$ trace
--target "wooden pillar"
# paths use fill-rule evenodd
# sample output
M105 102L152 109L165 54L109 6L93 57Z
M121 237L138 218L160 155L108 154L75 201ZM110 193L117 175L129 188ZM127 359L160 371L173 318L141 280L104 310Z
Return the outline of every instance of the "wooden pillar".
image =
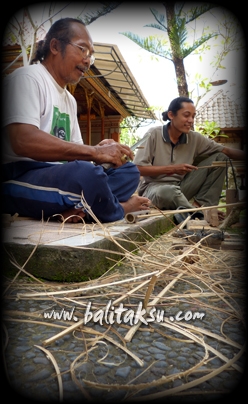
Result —
M86 143L87 145L91 145L91 109L92 104L94 96L94 92L91 92L91 93L85 89L85 93L87 102L87 128L86 139Z
M103 104L99 103L100 114L101 120L101 140L103 140L105 136L104 137L105 133L105 109Z
M117 142L120 142L120 135L121 131L120 126L120 122L121 122L123 118L120 116L114 116L116 117L112 117L111 126L110 130L109 131L109 137Z
M117 142L120 142L120 133L115 131L115 133L114 131L111 135L111 138Z
M67 87L68 91L73 95L77 86L77 84L68 84Z

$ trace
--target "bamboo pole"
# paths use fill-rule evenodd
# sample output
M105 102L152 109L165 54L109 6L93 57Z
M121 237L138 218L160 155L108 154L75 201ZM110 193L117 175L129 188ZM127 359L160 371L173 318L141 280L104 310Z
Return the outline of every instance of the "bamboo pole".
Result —
M216 161L211 164L212 165L204 166L197 166L198 169L207 168L216 168L220 167L225 168L227 164L230 168L231 164L229 162L223 161ZM245 162L243 161L233 161L232 164L233 166L238 167L243 167L245 166Z
M137 212L129 213L125 215L125 218L128 223L135 223L138 219L148 218L156 216L161 216L161 215L165 216L174 214L179 213L178 209L175 210L168 210L151 213L150 214L149 211L139 211L142 213ZM202 207L196 208L180 209L180 213L186 213L199 211L208 210L219 208L245 206L246 204L244 200L243 202L239 202L228 204L219 205ZM143 212L147 212L149 213L144 214L142 214Z

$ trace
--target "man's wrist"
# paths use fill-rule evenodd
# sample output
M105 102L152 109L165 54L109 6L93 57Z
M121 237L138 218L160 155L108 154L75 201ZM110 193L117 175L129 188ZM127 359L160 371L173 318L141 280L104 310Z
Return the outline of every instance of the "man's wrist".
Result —
M95 146L87 145L83 145L80 155L79 159L81 160L90 161L96 161L98 153L97 147Z

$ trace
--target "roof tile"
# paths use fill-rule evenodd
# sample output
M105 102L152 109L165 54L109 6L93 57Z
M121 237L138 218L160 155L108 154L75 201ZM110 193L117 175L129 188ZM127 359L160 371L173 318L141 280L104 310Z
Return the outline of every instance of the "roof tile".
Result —
M244 109L233 101L225 94L224 94L223 90L220 90L214 95L197 110L197 114L195 120L195 124L198 126L203 125L205 121L215 121L220 128L245 128L245 116Z

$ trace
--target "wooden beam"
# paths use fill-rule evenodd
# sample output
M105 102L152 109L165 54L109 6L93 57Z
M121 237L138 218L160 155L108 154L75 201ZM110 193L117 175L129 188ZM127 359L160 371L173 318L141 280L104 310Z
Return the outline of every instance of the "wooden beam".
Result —
M108 104L118 112L124 118L125 118L131 114L126 110L125 106L124 108L112 93L110 98L109 95L109 91L98 78L94 78L93 72L89 71L85 74L84 80L86 80L96 92L100 94L104 99L106 103L107 104ZM83 87L83 82L81 83L82 82L78 83Z

